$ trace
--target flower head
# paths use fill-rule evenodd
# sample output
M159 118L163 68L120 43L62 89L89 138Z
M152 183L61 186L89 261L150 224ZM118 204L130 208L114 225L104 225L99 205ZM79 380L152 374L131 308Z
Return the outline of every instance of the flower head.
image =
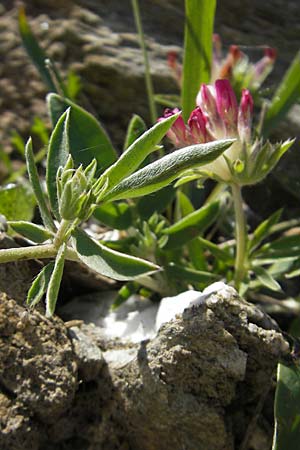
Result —
M197 106L192 112L186 125L180 115L169 131L168 136L176 147L184 147L199 143L200 144L219 139L232 138L236 139L232 146L213 162L201 167L200 173L204 176L208 176L227 183L237 183L241 185L256 183L266 176L276 163L282 154L290 147L291 143L287 142L283 144L272 145L268 143L264 144L259 140L252 141L251 131L254 103L249 89L243 89L239 106L234 92L228 80L224 79L216 81L214 85L202 85L196 99ZM166 109L164 118L179 112L178 108L172 110Z

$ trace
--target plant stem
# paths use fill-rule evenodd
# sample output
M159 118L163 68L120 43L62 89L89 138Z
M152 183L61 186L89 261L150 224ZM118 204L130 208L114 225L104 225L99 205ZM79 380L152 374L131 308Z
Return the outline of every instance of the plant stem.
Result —
M144 36L142 25L140 10L138 0L132 0L132 5L136 27L138 32L140 42L140 46L142 51L144 61L145 73L145 80L149 106L150 114L152 123L155 123L157 119L157 112L154 97L154 93L152 81L151 77L149 61Z
M55 257L57 253L57 248L52 244L45 244L43 245L38 245L30 247L20 247L0 250L0 263L6 263L15 261L19 260L34 259L42 259ZM77 256L76 252L69 248L68 247L66 255L66 259L77 261L79 260Z
M66 240L68 228L69 229L72 221L63 219L60 224L54 239L53 244L56 249L58 249L62 243L63 242Z
M243 208L243 201L241 191L241 187L236 184L232 184L231 187L233 196L234 208L235 212L236 242L236 249L235 270L234 281L236 289L239 290L241 282L242 282L245 275L247 263L247 241L246 222L244 213Z

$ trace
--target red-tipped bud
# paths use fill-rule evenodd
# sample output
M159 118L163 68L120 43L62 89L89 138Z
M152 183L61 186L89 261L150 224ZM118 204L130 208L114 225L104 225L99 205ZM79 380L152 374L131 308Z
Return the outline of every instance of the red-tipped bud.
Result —
M168 138L169 138L176 147L180 147L185 146L188 144L188 131L181 115L176 119L176 120L172 126L167 133ZM158 120L160 121L173 115L181 111L177 108L171 109L167 108L164 112L164 114L163 118L159 118Z
M238 131L240 138L242 142L250 142L251 138L251 128L253 112L254 102L253 104L253 99L249 90L243 88L242 95L239 107L238 116Z
M178 62L178 53L175 51L169 51L167 55L167 61L170 68L174 69L176 66Z
M215 82L216 96L216 100L217 108L219 115L223 121L226 129L229 135L235 134L237 127L238 107L236 97L230 83L226 78L222 80L218 80Z
M197 108L193 110L189 118L188 123L190 129L191 139L194 143L203 143L207 142L211 140L209 137L207 130L207 119L200 107L197 107Z
M253 78L254 82L258 85L262 84L262 83L272 70L277 54L276 50L272 48L268 47L266 47L264 51L264 55L254 66L254 73Z
M239 47L240 46L235 45L231 45L229 50L229 54L231 55L233 62L234 63L235 63L241 58L243 54Z
M268 57L268 58L274 62L276 60L277 56L277 50L273 48L269 47L266 47L264 50L264 55Z

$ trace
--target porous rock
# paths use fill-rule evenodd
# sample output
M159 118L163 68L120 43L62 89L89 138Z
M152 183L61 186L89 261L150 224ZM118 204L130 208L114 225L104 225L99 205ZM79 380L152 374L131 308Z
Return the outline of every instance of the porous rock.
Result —
M0 294L0 448L4 450L56 450L60 449L75 450L170 450L195 450L233 450L237 448L246 432L258 402L268 390L278 361L288 353L288 346L276 324L258 308L242 300L232 288L224 286L208 296L200 304L190 307L170 321L163 324L153 338L137 343L119 338L109 338L102 328L93 324L68 323L68 330L59 318L47 319L37 311L29 311L4 294Z
M62 321L57 318L50 321L37 311L28 311L1 292L0 297L0 438L0 449L38 449L45 433L46 425L55 422L70 406L74 398L77 383L76 376L77 372L75 356Z

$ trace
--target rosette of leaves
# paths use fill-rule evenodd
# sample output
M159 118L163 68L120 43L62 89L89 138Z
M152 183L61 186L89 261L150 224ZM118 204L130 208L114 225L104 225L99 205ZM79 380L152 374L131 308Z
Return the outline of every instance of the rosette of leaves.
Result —
M54 129L50 137L46 170L47 197L43 190L35 163L31 139L26 144L26 159L30 182L39 207L43 225L39 225L23 221L9 221L10 227L33 242L34 246L0 251L0 262L6 262L22 259L55 259L44 267L33 283L29 291L27 301L29 305L35 306L46 293L46 314L49 318L54 313L65 260L71 260L81 262L100 274L118 280L130 280L148 276L159 269L158 264L111 249L103 243L93 239L80 227L81 223L88 220L98 206L117 200L140 197L154 192L165 187L181 176L188 168L205 164L215 159L232 144L233 140L225 140L191 146L176 151L140 168L147 156L159 148L158 144L176 119L176 116L159 122L132 142L119 158L106 133L94 117L70 101L55 94L50 94L48 102Z

